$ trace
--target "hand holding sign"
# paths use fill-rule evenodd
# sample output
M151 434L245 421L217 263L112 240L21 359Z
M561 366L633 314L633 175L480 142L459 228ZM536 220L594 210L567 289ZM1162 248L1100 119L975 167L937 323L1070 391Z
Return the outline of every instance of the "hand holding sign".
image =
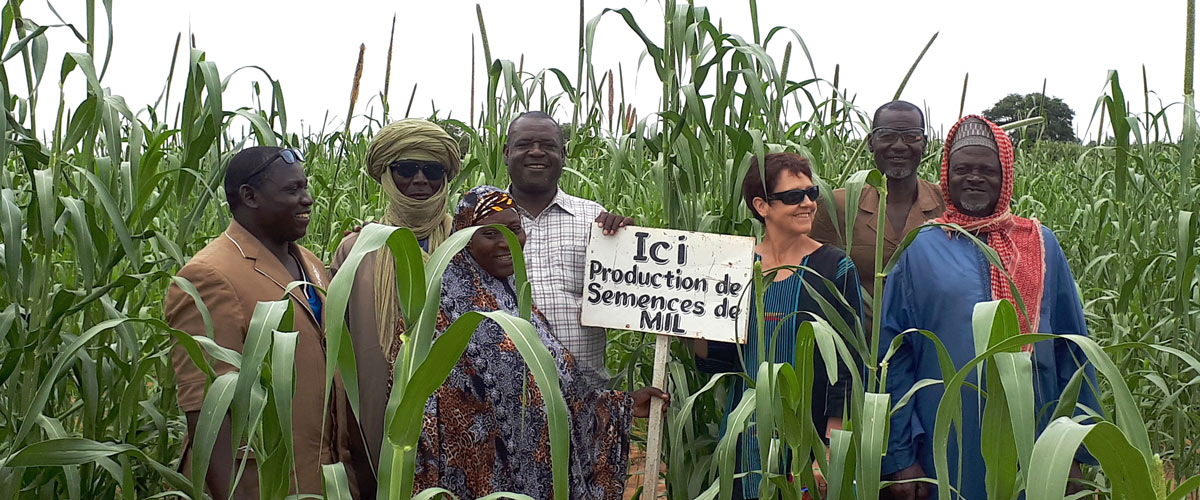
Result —
M619 229L627 226L631 226L635 223L632 218L606 212L601 212L596 219L597 226L600 227L605 235L615 235Z
M670 401L670 396L665 392L655 387L646 387L635 391L631 395L634 404L633 413L633 417L644 418L651 416L651 410L652 406L660 406L659 413L666 411L666 406ZM651 404L656 402L659 404Z
M748 285L753 267L754 238L636 227L614 233L598 219L588 247L582 320L583 325L657 333L652 386L635 392L635 416L650 415L643 492L651 496L657 489L659 450L664 402L669 400L658 388L666 387L666 363L669 352L669 335L726 342L745 343L748 322Z

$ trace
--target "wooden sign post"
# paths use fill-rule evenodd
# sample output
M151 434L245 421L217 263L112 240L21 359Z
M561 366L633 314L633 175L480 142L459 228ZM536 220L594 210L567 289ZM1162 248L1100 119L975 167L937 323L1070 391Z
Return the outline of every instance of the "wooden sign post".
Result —
M598 227L593 227L585 265L582 325L656 333L652 385L664 390L668 387L666 370L671 336L726 342L745 343L748 323L751 274L753 267L754 238L628 226L613 236L604 236ZM661 400L655 399L651 403L642 499L654 498L656 494L663 418Z

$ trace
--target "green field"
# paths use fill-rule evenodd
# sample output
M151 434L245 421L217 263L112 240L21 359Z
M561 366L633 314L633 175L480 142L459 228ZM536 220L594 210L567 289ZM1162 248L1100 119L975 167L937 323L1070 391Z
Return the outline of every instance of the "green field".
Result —
M5 4L0 32L5 61L0 77L5 119L0 119L0 461L0 498L145 498L167 492L194 497L196 488L175 471L185 424L176 404L170 355L172 333L162 321L162 300L176 270L230 222L221 187L226 162L246 144L286 145L304 150L315 204L305 246L327 260L348 227L380 216L379 188L362 169L370 137L386 122L406 116L395 103L353 128L300 134L287 120L282 85L262 75L254 87L260 107L229 109L221 96L248 89L226 83L231 70L181 41L173 59L159 64L188 69L186 80L168 81L163 97L153 103L129 103L104 88L105 47L91 42L107 11L88 1L92 14L63 60L47 60L46 19L24 20L17 0ZM739 184L753 154L791 150L809 157L818 176L833 187L879 181L862 141L873 104L853 103L834 75L815 80L800 36L785 28L759 27L752 0L753 33L725 33L704 8L667 1L661 19L639 19L619 10L581 21L579 69L530 69L510 60L492 60L479 15L489 85L479 89L477 115L461 121L433 117L470 145L454 193L479 184L507 185L501 152L506 124L522 110L544 110L560 118L569 137L564 189L648 226L747 235L760 231L742 204ZM1060 428L1060 438L1088 431L1087 443L1114 443L1100 465L1085 471L1090 484L1103 498L1182 498L1200 485L1200 466L1200 261L1197 134L1188 63L1185 90L1159 89L1181 101L1144 114L1128 112L1129 101L1151 103L1149 94L1126 93L1114 72L1096 111L1099 145L1044 143L1019 148L1013 213L1038 219L1057 233L1077 280L1095 350L1087 351L1098 368L1103 413L1093 425ZM687 347L677 342L670 367L673 402L665 438L670 499L730 493L732 439L717 439L725 386L696 372ZM878 396L878 372L873 366L856 385L852 425L834 437L833 459L822 467L832 480L856 481L858 498L875 498L889 401ZM645 40L646 62L662 82L661 109L635 111L624 99L624 75L591 66L592 29L599 20L621 25ZM1041 466L1074 451L1022 432L1035 416L1014 413L993 431L1013 437L1013 450L997 450L995 458L1021 465L1011 487L1032 499L1060 497L1066 469ZM806 412L787 375L768 378L739 409L758 412L760 435L775 428L784 446L805 451L814 441L780 412ZM613 331L608 362L624 388L648 383L654 336ZM231 397L235 413L274 405L288 375L270 372L280 348ZM819 324L801 333L815 339L838 334L869 360L888 346L871 346L860 329ZM276 419L249 411L245 420L257 446L279 445L288 428ZM934 180L941 150L935 142L920 172ZM396 459L391 496L408 498L402 484L404 460ZM85 97L55 92L66 80L87 82ZM653 44L641 29L662 25L662 44ZM276 327L283 310L264 308L260 317ZM267 327L263 345L285 346ZM769 57L766 48L786 47L782 58ZM263 484L288 480L275 472ZM22 95L45 80L41 93ZM331 288L330 302L347 300Z

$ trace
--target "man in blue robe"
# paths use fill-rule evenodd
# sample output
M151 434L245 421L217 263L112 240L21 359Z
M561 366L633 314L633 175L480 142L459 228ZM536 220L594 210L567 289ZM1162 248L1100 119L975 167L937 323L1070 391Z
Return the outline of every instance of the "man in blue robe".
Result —
M1006 134L988 120L971 115L953 126L945 143L940 185L948 208L938 222L959 224L995 250L1027 307L1018 314L1022 333L1087 334L1082 305L1067 260L1053 232L1034 220L1014 216L1009 209L1014 175L1012 146ZM888 277L883 295L880 344L882 357L893 339L911 328L932 331L945 346L958 370L977 355L972 326L973 309L979 302L1013 298L1007 277L988 262L983 252L968 237L939 227L922 229ZM901 480L935 476L933 440L937 409L945 391L940 383L920 389L908 403L892 415L888 449L881 465L885 480ZM1087 366L1078 403L1097 410L1094 370L1075 344L1063 339L1027 345L1032 357L1035 408L1039 431L1045 427L1065 387L1081 366ZM950 481L963 499L986 500L985 467L981 451L983 398L975 389L964 387L962 397L961 453L952 431L948 456ZM935 345L921 334L909 333L889 361L886 388L895 404L921 379L942 379ZM884 496L905 500L935 497L935 488L926 483L891 484ZM1078 462L1072 466L1072 477L1079 477ZM966 382L979 384L973 372Z

